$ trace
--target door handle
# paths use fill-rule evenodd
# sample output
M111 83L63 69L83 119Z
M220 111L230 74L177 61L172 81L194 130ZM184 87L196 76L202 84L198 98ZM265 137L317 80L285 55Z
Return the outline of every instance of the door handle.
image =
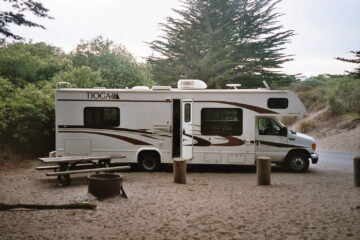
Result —
M288 140L295 140L295 138L288 138Z

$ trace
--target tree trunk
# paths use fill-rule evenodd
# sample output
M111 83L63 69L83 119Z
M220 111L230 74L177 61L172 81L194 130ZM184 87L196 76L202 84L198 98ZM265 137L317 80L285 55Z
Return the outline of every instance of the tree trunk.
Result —
M270 185L271 183L271 174L270 176L271 170L271 165L270 167L271 159L268 157L263 157L263 156L257 158L257 185Z
M360 187L360 156L355 156L353 160L354 160L354 183L355 187Z
M92 210L96 209L96 204L88 203L78 203L64 204L56 205L50 204L52 205L31 204L12 204L0 203L0 211L11 210L9 209L20 208L40 209L87 209Z
M175 183L186 184L186 160L181 158L174 158L173 161L174 182Z

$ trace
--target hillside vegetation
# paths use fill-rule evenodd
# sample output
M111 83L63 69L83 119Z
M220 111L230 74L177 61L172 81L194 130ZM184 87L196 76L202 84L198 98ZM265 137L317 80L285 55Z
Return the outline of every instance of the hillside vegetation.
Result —
M287 117L281 119L285 124L294 130L308 134L314 137L319 143L320 148L326 150L343 151L360 152L360 143L359 139L360 133L360 79L345 75L334 76L320 75L316 77L312 77L296 83L289 87L291 90L295 91L307 109L307 113L303 118Z

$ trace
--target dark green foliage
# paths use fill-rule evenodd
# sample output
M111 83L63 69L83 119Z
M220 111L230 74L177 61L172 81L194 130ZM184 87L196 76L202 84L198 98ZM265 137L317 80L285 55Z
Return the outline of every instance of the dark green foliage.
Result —
M9 24L15 24L19 26L23 25L29 27L39 27L45 29L43 25L36 23L25 18L24 12L28 11L38 17L48 18L53 19L47 14L49 10L44 7L41 2L36 2L32 0L3 0L3 2L7 2L12 5L13 11L0 11L0 33L6 37L11 38L18 40L24 39L22 37L11 32L9 28Z
M29 83L33 83L44 80L48 80L53 77L57 73L66 70L71 66L71 62L65 59L65 54L58 48L42 43L25 43L21 42L8 44L3 41L0 47L0 76L7 78L18 87L23 87Z
M72 52L71 57L73 63L75 67L82 67L84 66L89 67L93 70L99 72L103 81L100 86L111 88L118 88L131 87L137 85L147 85L149 86L153 84L151 80L151 75L146 65L137 63L134 58L123 46L115 45L112 41L104 40L102 36L99 36L90 41L83 41L77 46L76 50Z
M54 97L53 90L49 84L40 89L29 83L25 88L18 88L6 98L2 105L3 108L0 114L4 116L0 130L1 138L1 142L17 146L20 151L29 151L39 153L44 153L54 146L54 119L55 115L54 110Z
M161 24L164 32L162 39L151 42L150 46L158 54L149 58L149 62L152 63L154 78L162 84L174 85L179 78L189 78L202 79L211 87L223 87L228 83L241 83L246 87L262 86L261 81L266 80L270 84L275 83L279 86L288 84L294 79L274 70L280 68L280 64L292 59L282 53L284 43L288 42L290 37L294 34L293 31L281 31L282 26L278 23L277 19L281 14L275 12L276 4L280 1L264 0L254 0L250 1L236 0L184 0L184 10L173 10L181 17L177 19L169 17L166 24Z
M357 68L352 72L348 72L349 74L350 75L356 78L360 78L360 51L351 51L351 53L355 54L355 59L347 59L339 57L335 58L338 60L351 63L358 64Z
M55 87L57 82L67 82L71 83L71 87L84 88L91 88L97 86L102 86L103 81L101 77L99 72L95 71L88 67L79 67L77 68L71 68L70 70L57 73L51 80L52 82L52 86Z

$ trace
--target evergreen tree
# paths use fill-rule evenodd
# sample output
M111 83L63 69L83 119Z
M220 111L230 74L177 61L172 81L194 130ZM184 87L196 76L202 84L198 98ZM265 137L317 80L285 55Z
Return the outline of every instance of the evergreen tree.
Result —
M356 78L360 78L360 51L351 51L351 53L355 54L355 59L349 59L338 57L336 59L341 61L353 63L358 64L358 66L355 70L354 72L349 72L347 71L349 74L350 75Z
M15 34L9 30L8 25L11 24L15 24L21 26L21 25L29 27L39 27L45 29L43 25L36 23L25 18L24 12L31 12L34 16L52 19L48 14L48 9L44 7L41 3L31 0L4 0L2 1L10 3L14 11L0 11L0 34L4 35L5 37L12 38L16 40L21 40L24 38Z
M222 87L227 83L241 83L248 87L259 86L262 80L267 80L270 84L274 81L280 84L288 84L293 79L278 71L281 64L292 59L283 53L284 45L294 33L292 30L282 31L282 25L276 20L282 14L274 12L279 1L265 0L184 0L184 10L173 10L181 17L177 18L168 17L166 24L161 24L164 34L161 39L149 43L156 55L150 56L149 61L152 65L154 78L162 84L173 84L180 78L191 78L202 79L211 87Z

